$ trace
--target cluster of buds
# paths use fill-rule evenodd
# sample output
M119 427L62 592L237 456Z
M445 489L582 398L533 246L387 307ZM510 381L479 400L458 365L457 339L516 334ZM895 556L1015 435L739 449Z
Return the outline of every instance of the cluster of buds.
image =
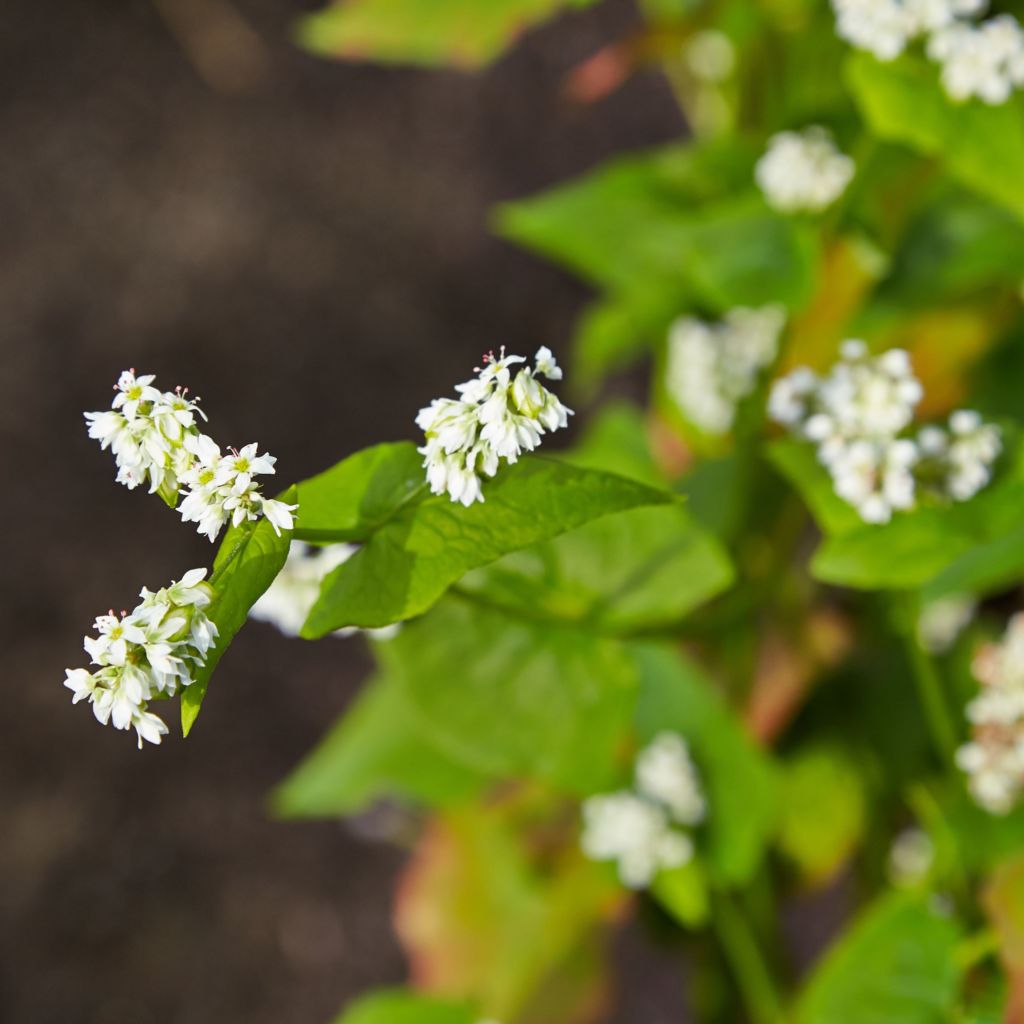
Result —
M994 814L1006 814L1012 809L1024 791L1024 614L1017 614L1010 621L1002 642L983 646L974 660L973 671L982 687L981 692L967 705L967 716L973 727L973 738L957 751L957 764L968 774L970 791L979 805Z
M836 201L846 189L855 174L855 165L852 159L838 150L827 130L819 126L812 126L799 131L785 131L770 137L767 149L756 165L755 179L769 205L783 213L820 212Z
M952 414L947 427L928 425L913 435L907 434L923 392L906 352L897 348L873 358L862 341L844 341L840 360L824 378L803 367L776 382L769 401L769 414L795 434L817 445L819 459L831 474L836 493L855 508L867 523L885 523L895 511L913 509L923 494L940 501L967 501L991 481L993 465L1002 448L998 428L984 423L976 412L962 409Z
M197 417L206 418L198 406L199 398L188 398L188 389L177 388L174 392L161 392L153 386L154 375L136 375L133 369L122 372L115 387L115 395L110 410L86 413L89 436L99 441L103 449L110 448L117 462L117 481L132 489L149 483L150 493L159 493L170 506L178 507L184 522L196 522L198 531L213 540L228 521L235 525L265 516L277 533L292 528L295 506L262 496L255 476L274 473L275 457L258 454L255 443L224 456L217 444L199 430Z
M637 756L633 788L595 796L585 800L582 810L584 825L581 841L582 850L591 860L616 862L619 878L628 888L639 889L647 887L659 872L682 866L694 856L694 841L687 831L704 820L706 808L697 773L684 740L674 733L662 732Z
M426 444L420 448L432 493L439 495L447 492L451 500L467 506L483 500L482 477L494 477L501 460L514 464L522 452L535 450L545 433L564 428L571 413L538 379L561 380L562 372L549 349L542 347L536 354L534 368L523 367L512 377L512 367L527 362L522 356L489 353L484 359L484 367L476 369L477 377L456 387L459 399L437 399L419 412L415 422L426 434Z
M140 602L132 611L116 615L113 610L95 620L96 636L83 639L94 669L67 669L65 684L73 693L73 703L88 699L99 722L124 730L135 728L140 749L144 740L158 744L168 730L164 722L147 708L151 701L170 698L193 683L196 671L204 666L208 654L217 640L218 630L205 611L213 596L211 587L204 582L206 569L190 570L182 579L155 593L143 588Z
M723 434L732 428L739 402L753 391L762 370L774 361L778 351L779 338L785 322L785 312L780 306L772 305L755 309L741 307L729 311L719 324L710 324L691 317L680 318L670 327L665 377L666 389L688 421L707 434Z

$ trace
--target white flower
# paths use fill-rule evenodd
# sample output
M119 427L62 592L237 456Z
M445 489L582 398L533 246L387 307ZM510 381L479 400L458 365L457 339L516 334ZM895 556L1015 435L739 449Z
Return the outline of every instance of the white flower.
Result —
M561 380L563 376L563 371L558 365L552 352L548 347L543 346L536 352L535 359L534 373L544 376L549 379L554 381Z
M955 22L943 27L931 37L927 48L928 56L942 64L942 83L948 95L959 103L975 97L991 105L1003 104L1015 89L1024 85L1024 31L1012 15L1004 14L976 26L965 22Z
M761 371L775 359L780 335L785 322L785 311L777 305L758 309L736 308L727 313L722 323L713 325L688 317L679 318L670 329L665 377L666 389L688 420L705 433L722 435L732 427L738 402L753 391Z
M967 716L973 727L973 740L957 750L957 764L969 777L969 788L977 804L994 814L1006 814L1017 804L1024 789L1024 613L1012 617L1001 643L985 645L978 653L973 664L974 674L982 685L981 693L967 705Z
M194 672L202 668L219 632L204 610L209 605L213 594L204 580L206 569L193 569L180 580L159 591L141 590L142 602L131 612L99 616L93 625L99 636L84 638L84 645L97 671L83 669L66 670L65 686L73 692L72 703L88 699L99 722L121 729L135 728L140 749L144 741L159 743L167 728L160 718L148 710L148 702L159 696L169 697L194 682Z
M523 451L532 451L540 444L544 434L566 427L571 412L538 381L538 376L559 381L562 372L549 349L543 346L536 354L534 368L522 367L512 376L512 368L527 361L524 357L513 355L488 356L474 379L456 386L460 399L436 399L418 413L416 423L425 433L425 443L419 450L424 457L427 481L433 494L448 494L451 500L467 506L484 499L482 477L494 477L501 460L514 464Z
M736 62L735 48L727 35L714 29L706 29L695 33L687 42L683 51L683 57L686 65L695 78L708 83L719 83L729 78L733 72Z
M933 654L943 654L951 648L962 631L973 619L976 608L976 602L969 595L951 595L928 603L922 608L917 621L917 636L922 648Z
M918 827L905 828L896 836L889 853L889 874L894 884L906 887L914 886L922 882L931 870L935 859L935 848L930 836Z
M819 212L832 204L846 189L855 174L855 162L835 147L830 135L824 128L813 126L799 132L788 131L777 134L769 139L767 150L755 167L755 178L769 205L782 212L791 213L804 211Z
M636 788L640 794L665 806L675 821L685 825L696 825L703 820L706 808L695 767L690 757L687 743L675 733L663 732L658 734L638 756L635 767Z
M660 870L681 866L693 857L693 844L687 835L672 828L666 810L650 801L626 791L590 797L583 804L584 827L581 843L584 853L593 860L613 860L617 862L620 879L626 886L637 889L647 887Z

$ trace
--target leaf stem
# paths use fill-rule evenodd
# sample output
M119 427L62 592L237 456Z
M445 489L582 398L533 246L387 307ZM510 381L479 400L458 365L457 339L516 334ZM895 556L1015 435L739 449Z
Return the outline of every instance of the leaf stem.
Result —
M731 897L719 892L715 898L713 920L719 941L739 988L752 1024L784 1024L786 1018L773 976L760 950L749 923Z
M915 630L915 604L911 598L906 604L900 623L900 630L917 689L919 698L936 751L946 765L953 765L958 744L956 727L950 711L939 674L933 660L922 647Z

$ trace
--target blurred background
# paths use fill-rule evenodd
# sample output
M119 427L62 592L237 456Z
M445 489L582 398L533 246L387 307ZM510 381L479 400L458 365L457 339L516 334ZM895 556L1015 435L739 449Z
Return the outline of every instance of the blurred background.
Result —
M131 604L141 583L154 588L211 559L214 550L158 502L114 485L112 460L87 439L80 413L108 406L110 385L125 366L156 374L160 386L188 385L202 396L219 438L236 445L255 440L277 456L281 483L309 475L368 443L413 436L416 410L463 379L485 349L504 344L523 353L547 343L561 356L584 291L557 272L489 236L488 208L577 174L611 154L676 138L684 130L667 86L658 75L639 75L603 103L583 107L563 99L565 74L635 18L626 0L548 24L486 73L421 72L322 62L293 48L288 35L304 5L286 0L57 0L48 4L8 0L0 14L0 189L3 404L6 696L0 743L0 1019L11 1024L203 1024L236 1020L256 1024L326 1021L356 992L401 980L407 970L390 925L392 892L405 855L367 828L273 822L265 794L303 755L354 695L370 664L359 640L287 641L268 626L252 623L224 659L193 737L139 753L130 736L99 728L62 686L63 668L85 663L79 640L98 613ZM678 959L648 943L638 927L619 939L616 1024L682 1020Z

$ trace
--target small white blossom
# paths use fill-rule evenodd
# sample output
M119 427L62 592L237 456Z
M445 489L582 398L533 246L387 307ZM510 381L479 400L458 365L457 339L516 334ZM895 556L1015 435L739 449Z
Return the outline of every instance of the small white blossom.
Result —
M784 309L774 305L757 309L739 308L730 311L721 323L712 325L690 317L678 318L670 329L665 376L666 389L688 420L707 434L723 434L733 426L738 402L753 391L761 371L773 362L777 354L779 338L785 322Z
M910 827L903 830L896 836L889 853L889 875L894 884L905 887L915 886L923 882L931 870L934 863L935 855L934 845L928 833L917 827Z
M953 645L958 637L974 617L976 602L969 595L951 595L928 603L921 609L917 624L917 637L922 647L931 654L941 654L947 652Z
M829 133L818 125L799 131L786 131L770 137L766 151L755 167L755 179L770 206L787 214L805 211L820 212L837 200L847 188L855 173L854 161L836 148Z
M1012 617L1001 643L984 645L974 660L973 671L982 686L981 693L967 705L967 716L973 727L973 739L957 751L957 764L969 777L969 788L977 804L994 814L1006 814L1015 806L1024 790L1024 613Z
M715 29L707 29L695 33L687 42L683 51L683 57L689 71L699 80L710 83L721 83L732 75L736 62L735 48L727 35Z
M259 455L255 443L225 456L213 440L199 431L197 417L206 418L195 399L188 398L188 389L177 388L175 392L159 392L153 385L154 375L136 376L134 370L127 370L119 378L111 410L85 413L89 435L113 452L118 467L117 480L131 489L149 482L151 492L158 492L171 506L177 506L184 522L196 522L198 531L213 540L228 521L237 524L266 516L276 533L293 528L295 506L262 496L255 477L274 473L274 456Z
M697 825L703 820L706 808L698 777L686 743L680 736L670 732L661 732L638 755L635 766L636 788L640 794L665 806L674 820L683 825Z
M93 624L98 636L84 638L84 646L96 670L66 669L65 686L72 691L72 703L88 700L97 719L118 729L135 728L140 749L144 741L159 743L168 730L160 718L147 709L151 700L174 696L180 689L193 684L195 671L203 667L219 633L205 611L213 597L210 587L204 581L206 569L193 569L180 580L159 591L141 590L141 602L133 611L99 616Z
M456 386L460 399L437 399L418 413L416 422L426 435L424 446L419 449L424 458L428 484L433 494L448 494L451 500L467 506L484 500L482 478L496 475L501 460L514 464L523 451L532 451L539 445L544 434L566 427L570 412L537 378L543 376L550 380L561 380L562 371L548 348L542 347L536 354L534 368L522 367L513 375L513 368L526 362L524 357L502 353L496 358L490 353L474 379Z

